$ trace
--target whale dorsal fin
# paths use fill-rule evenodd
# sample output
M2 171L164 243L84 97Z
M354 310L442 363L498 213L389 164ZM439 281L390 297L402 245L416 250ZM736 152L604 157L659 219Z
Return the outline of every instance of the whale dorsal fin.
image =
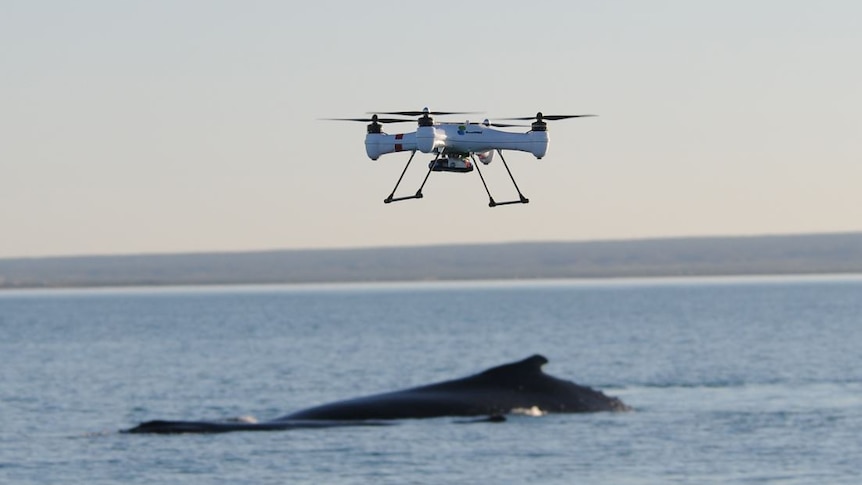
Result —
M491 368L482 372L480 375L518 374L529 373L541 373L541 367L545 364L549 362L547 358L538 354L536 354L523 360Z

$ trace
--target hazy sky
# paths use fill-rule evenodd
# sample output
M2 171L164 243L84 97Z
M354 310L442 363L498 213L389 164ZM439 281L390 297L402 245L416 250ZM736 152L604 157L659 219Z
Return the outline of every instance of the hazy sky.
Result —
M492 1L376 2L194 1L1 1L0 14L0 257L434 244L439 243L617 239L665 236L771 234L862 230L862 1ZM428 181L423 200L383 205L407 158L405 154L388 155L373 163L364 156L364 124L324 121L319 118L364 116L366 112L423 108L485 112L473 119L552 113L596 113L599 117L555 122L550 126L551 146L544 160L512 151L506 157L530 205L490 208L477 174L434 173ZM502 165L496 160L484 172L498 201L514 195ZM415 192L430 156L418 154L402 190ZM408 125L387 125L387 132L413 131Z

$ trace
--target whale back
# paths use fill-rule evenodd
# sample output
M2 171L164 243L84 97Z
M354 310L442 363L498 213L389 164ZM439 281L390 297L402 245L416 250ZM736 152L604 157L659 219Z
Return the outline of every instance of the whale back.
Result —
M488 378L499 378L503 379L510 378L514 376L520 377L535 376L540 374L543 375L542 367L549 362L544 356L537 354L520 361L502 365L488 369L476 375Z
M124 431L130 433L219 433L233 431L264 431L339 426L352 426L381 425L389 420L451 416L489 416L491 421L499 421L501 415L522 410L532 414L550 412L562 413L630 410L620 400L589 388L545 374L541 369L549 360L540 355L534 355L523 360L491 368L471 376L403 390L335 402L306 409L271 421L255 422L230 420L212 421L177 421L153 420Z
M534 355L523 360L491 368L471 376L387 393L373 395L317 406L291 414L279 419L390 419L421 418L445 416L472 416L506 414L518 409L546 412L587 412L627 409L620 401L589 388L545 374L541 369L549 360L542 355Z

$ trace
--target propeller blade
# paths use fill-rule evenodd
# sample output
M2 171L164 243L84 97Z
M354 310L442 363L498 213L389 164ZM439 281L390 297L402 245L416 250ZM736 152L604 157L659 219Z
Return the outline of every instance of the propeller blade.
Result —
M566 119L573 118L588 117L592 117L597 116L592 114L570 115L544 115L540 112L535 115L536 116L519 117L501 118L508 120L520 120L524 121L533 120L537 120L540 118L544 120L553 121Z
M382 112L377 112L377 113L389 115L410 116L421 116L427 113L428 115L435 116L439 115L443 116L448 115L474 114L478 114L478 112L466 112L444 111L428 111L423 110L419 111L408 111Z
M377 117L373 118L325 118L325 120L344 121L366 122L367 123L371 122L375 122L383 124L389 123L410 122L415 122L415 120L410 119L388 118L382 118Z
M588 114L583 114L581 115L545 115L542 117L546 120L552 120L552 121L572 118L589 117L593 117L598 115Z
M508 127L529 127L529 125L518 124L496 123L490 123L486 124L482 123L482 125L493 127L505 128Z

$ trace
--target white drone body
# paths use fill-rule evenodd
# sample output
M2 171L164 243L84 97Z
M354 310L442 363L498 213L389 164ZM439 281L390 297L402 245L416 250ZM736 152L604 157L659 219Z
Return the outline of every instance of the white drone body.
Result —
M511 150L529 153L541 160L546 155L549 143L546 120L557 120L594 115L544 115L540 112L534 117L507 118L515 120L534 120L526 134L499 130L494 127L514 127L519 125L491 123L486 119L483 123L434 122L430 115L443 115L462 114L454 112L432 112L426 108L421 111L387 112L381 114L408 116L420 116L416 132L389 134L383 132L381 124L415 121L401 118L381 118L376 114L369 118L341 118L341 120L369 122L365 143L366 153L371 160L377 160L383 155L400 152L411 152L410 157L392 192L383 202L388 203L404 200L423 198L422 190L431 172L446 172L465 173L477 169L488 197L490 207L530 202L520 191L503 156L502 150ZM497 203L492 197L476 160L487 166L493 159L495 151L499 155L520 197L516 200ZM426 154L433 154L435 158L429 164L429 168L422 185L414 195L395 197L395 193L417 151Z
M442 152L469 154L492 153L496 150L513 150L531 153L539 160L547 153L549 138L547 131L530 131L526 133L513 133L495 129L483 124L465 122L461 124L455 123L443 123L432 126L420 126L415 132L391 135L380 133L367 133L365 141L366 153L370 159L377 160L381 155L404 151L418 151L426 154Z

